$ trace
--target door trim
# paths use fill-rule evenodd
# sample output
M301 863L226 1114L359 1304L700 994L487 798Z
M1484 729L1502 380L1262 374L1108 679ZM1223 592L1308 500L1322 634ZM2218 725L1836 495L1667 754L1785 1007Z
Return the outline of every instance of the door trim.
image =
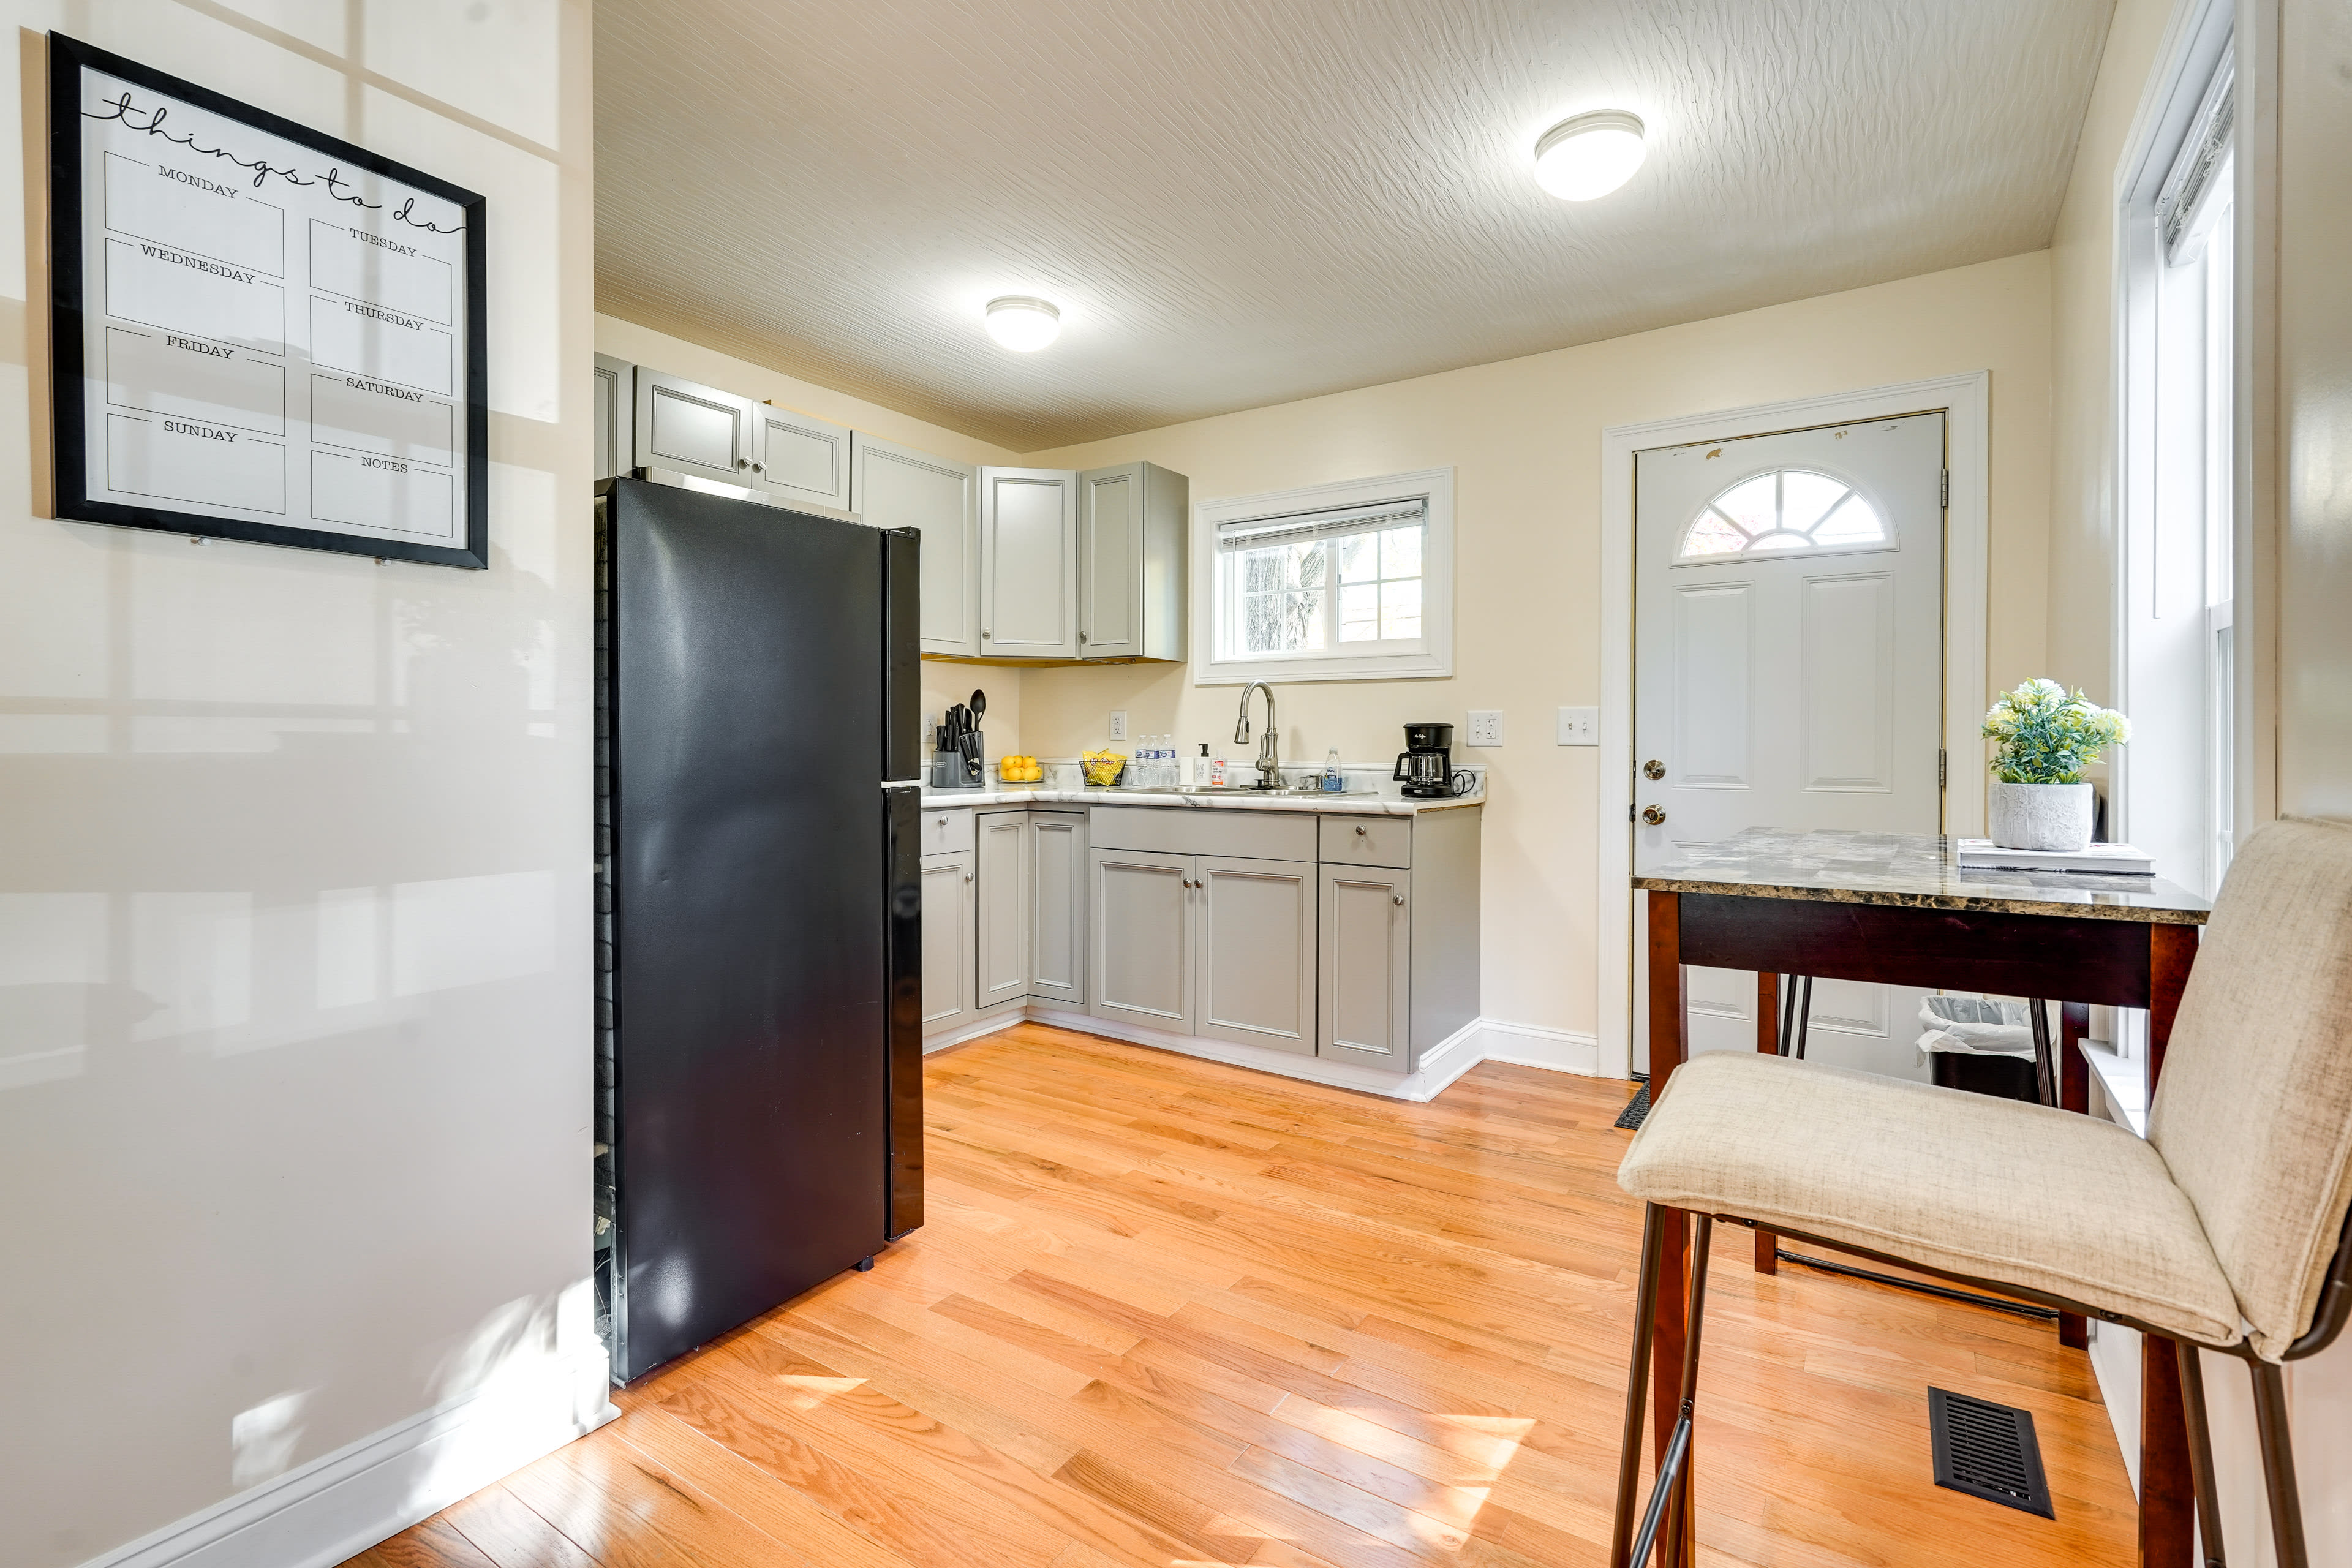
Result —
M1980 371L1845 393L1604 428L1601 437L1601 726L1598 800L1598 1064L1601 1076L1625 1078L1632 1072L1633 964L1633 777L1634 454L1644 448L1705 440L1738 439L1806 427L1941 410L1946 416L1949 492L1946 510L1944 657L1944 745L1948 760L1945 808L1948 833L1979 832L1984 811L1983 742L1977 733L1987 701L1987 673L1990 371Z

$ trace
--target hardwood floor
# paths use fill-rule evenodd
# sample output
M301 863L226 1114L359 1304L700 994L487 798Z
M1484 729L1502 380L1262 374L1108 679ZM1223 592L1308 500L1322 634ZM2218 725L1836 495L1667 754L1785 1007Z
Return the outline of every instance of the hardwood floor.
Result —
M831 1568L1561 1568L1603 1562L1623 1392L1639 1215L1612 1179L1629 1134L1612 1129L1628 1086L1486 1064L1426 1107L1399 1104L1027 1025L932 1058L929 1069L929 1225L883 1256L616 1395L622 1419L354 1560L362 1568L760 1568L804 1563ZM1759 1278L1729 1232L1713 1270L1700 1403L1699 1535L1706 1564L2102 1565L2131 1561L2134 1500L2086 1362L2043 1325L1790 1268ZM2032 1411L2058 1513L2049 1521L1933 1487L1926 1419L1929 1383Z

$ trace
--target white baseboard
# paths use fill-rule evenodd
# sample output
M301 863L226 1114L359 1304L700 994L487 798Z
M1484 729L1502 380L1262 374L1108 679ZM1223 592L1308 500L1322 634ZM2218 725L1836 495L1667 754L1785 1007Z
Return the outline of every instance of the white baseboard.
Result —
M1599 1075L1599 1042L1594 1034L1483 1018L1479 1022L1482 1059L1526 1066L1584 1076Z
M602 1346L437 1405L84 1563L83 1568L331 1568L603 1425L620 1415L609 1399L609 1363Z
M1203 1037L1177 1034L1034 1004L1024 1008L973 1022L924 1040L926 1056L1030 1021L1282 1076L1423 1104L1483 1061L1492 1060L1587 1076L1598 1073L1598 1043L1593 1035L1479 1018L1423 1053L1420 1068L1406 1075Z

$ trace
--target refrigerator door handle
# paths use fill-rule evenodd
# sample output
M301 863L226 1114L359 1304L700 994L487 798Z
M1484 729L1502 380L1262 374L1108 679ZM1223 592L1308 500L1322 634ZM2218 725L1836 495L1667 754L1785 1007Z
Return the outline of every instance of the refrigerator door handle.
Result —
M886 790L912 788L919 789L925 786L928 781L922 778L901 780L881 780L881 787Z

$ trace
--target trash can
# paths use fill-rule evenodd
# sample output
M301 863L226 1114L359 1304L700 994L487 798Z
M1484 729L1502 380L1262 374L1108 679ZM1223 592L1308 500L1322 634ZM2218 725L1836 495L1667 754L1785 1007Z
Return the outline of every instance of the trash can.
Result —
M1916 1044L1932 1064L1933 1081L1939 1086L2030 1102L2039 1102L2038 1079L2029 1004L1962 995L1934 994L1925 997L1918 1017L1924 1030Z

